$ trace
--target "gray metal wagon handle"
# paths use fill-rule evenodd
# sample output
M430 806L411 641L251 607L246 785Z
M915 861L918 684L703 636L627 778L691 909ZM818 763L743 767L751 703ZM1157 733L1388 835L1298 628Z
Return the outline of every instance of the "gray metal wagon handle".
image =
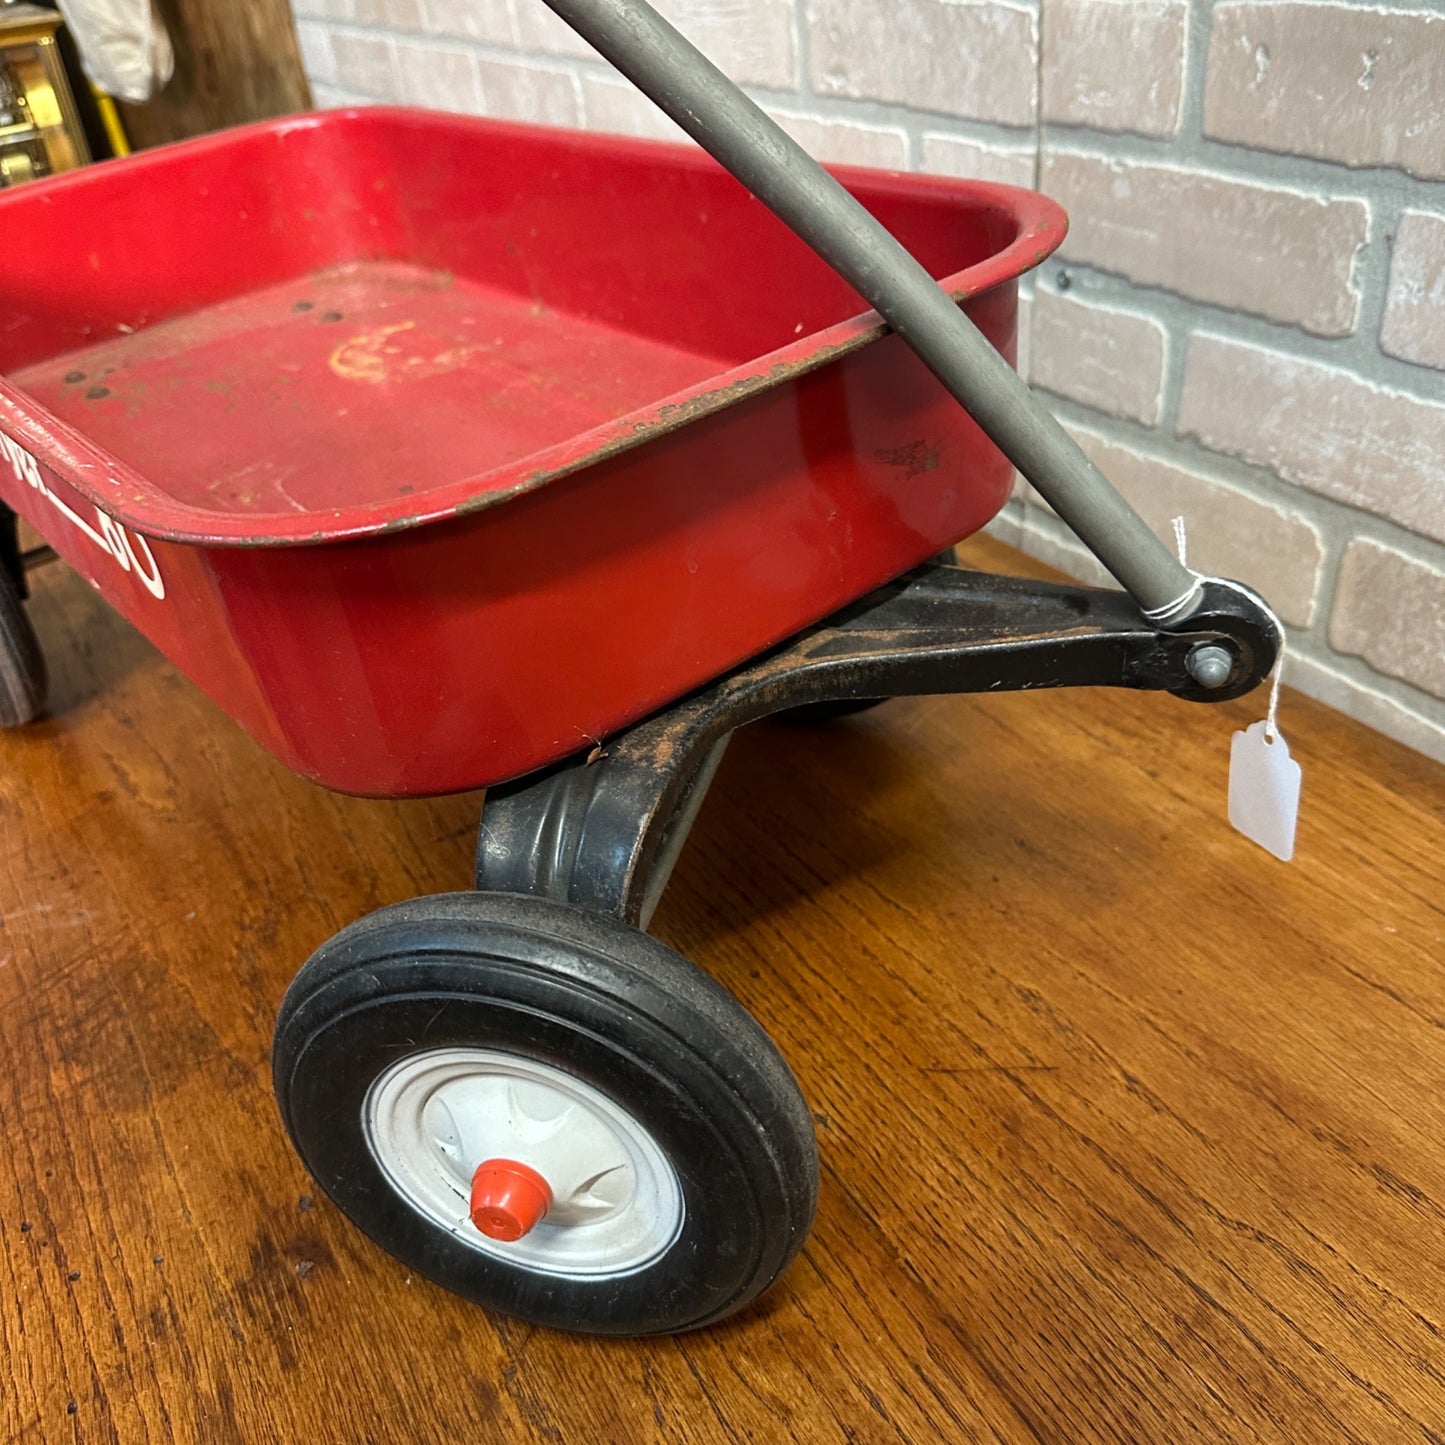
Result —
M1170 628L1187 622L1201 600L1200 584L1146 525L960 309L904 247L732 82L643 0L545 0L548 5L659 106L862 294L909 345L1133 598L1151 621Z

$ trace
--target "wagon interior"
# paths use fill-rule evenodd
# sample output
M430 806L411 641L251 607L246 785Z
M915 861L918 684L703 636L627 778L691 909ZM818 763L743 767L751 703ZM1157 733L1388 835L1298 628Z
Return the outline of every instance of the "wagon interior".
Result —
M317 513L398 498L475 478L478 493L509 490L540 453L669 399L725 398L729 372L773 353L801 365L831 339L818 335L867 309L854 291L712 161L656 147L492 126L483 155L428 119L361 113L325 128L305 121L222 147L195 146L185 164L132 165L114 186L104 167L50 201L45 226L9 255L0 312L0 373L158 490L194 508L234 515ZM1018 223L1001 208L930 197L874 174L858 179L860 199L940 278L966 270L1014 241Z

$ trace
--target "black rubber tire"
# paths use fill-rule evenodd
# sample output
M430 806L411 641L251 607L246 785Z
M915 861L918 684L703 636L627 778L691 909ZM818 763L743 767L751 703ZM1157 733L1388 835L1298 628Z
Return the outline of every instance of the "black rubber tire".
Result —
M7 566L0 566L0 728L16 728L32 722L43 711L47 690L47 675L42 651L26 612L18 587Z
M272 1072L282 1116L298 1153L322 1189L359 1227L410 1269L483 1306L538 1324L581 1332L626 1335L669 1333L711 1324L750 1303L775 1279L804 1244L816 1206L819 1170L812 1122L794 1077L766 1033L732 996L676 952L634 928L574 907L516 894L463 893L424 898L380 910L339 933L312 956L287 991L276 1026ZM644 1124L667 1155L681 1186L685 1214L678 1237L659 1258L630 1274L592 1279L543 1274L468 1245L415 1209L392 1186L368 1145L362 1108L373 1081L406 1054L405 1042L425 1037L427 1048L480 1047L505 1050L558 1067L607 1094Z

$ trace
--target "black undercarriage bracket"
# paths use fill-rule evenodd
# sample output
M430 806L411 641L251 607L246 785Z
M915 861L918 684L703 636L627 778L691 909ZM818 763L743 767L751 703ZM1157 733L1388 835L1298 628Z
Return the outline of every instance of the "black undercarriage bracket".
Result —
M764 717L809 704L904 695L990 692L1084 686L1163 690L1192 701L1224 701L1252 689L1272 670L1280 640L1265 608L1238 584L1205 581L1203 603L1180 630L1164 631L1146 621L1127 594L927 565L607 741L606 746L488 792L480 826L476 882L481 889L542 895L596 909L646 927L733 730Z

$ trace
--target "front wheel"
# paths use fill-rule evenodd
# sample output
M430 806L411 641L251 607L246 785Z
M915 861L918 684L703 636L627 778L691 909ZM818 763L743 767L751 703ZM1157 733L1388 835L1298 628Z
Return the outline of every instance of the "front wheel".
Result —
M610 918L531 896L467 893L422 899L378 911L332 938L302 969L283 1000L272 1056L276 1089L286 1127L310 1172L353 1222L412 1269L485 1306L547 1326L595 1333L646 1334L685 1330L717 1321L757 1298L801 1248L815 1210L818 1174L813 1127L795 1080L765 1032L727 992L666 945Z

